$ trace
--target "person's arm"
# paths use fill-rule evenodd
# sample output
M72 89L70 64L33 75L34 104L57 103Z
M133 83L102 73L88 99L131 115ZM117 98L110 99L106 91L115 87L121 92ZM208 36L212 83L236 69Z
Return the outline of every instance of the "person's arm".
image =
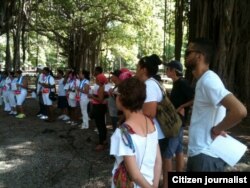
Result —
M162 165L162 160L160 151L159 144L157 146L157 153L154 169L154 175L153 186L154 188L158 188L161 175Z
M189 107L193 105L193 101L195 100L191 100L179 106L176 111L179 113L180 113L183 111L181 110L187 107Z
M216 125L211 129L211 134L213 139L217 136L223 134L221 135L225 135L225 131L233 127L238 123L245 117L246 117L247 113L246 107L232 94L228 94L228 95L224 97L220 103L227 109L226 115L222 121Z
M23 77L22 83L20 84L16 84L25 89L28 89L28 82L26 78L27 77Z
M90 89L90 86L87 84L86 83L82 91L83 93L88 94Z
M94 94L89 95L89 98L91 98L97 101L102 102L103 102L104 98L104 91L105 93L104 89L104 85L100 85L102 86L99 86L97 93L97 95L92 95Z
M144 177L141 173L137 165L135 156L124 156L124 160L126 168L132 180L133 181L138 185L141 187L146 188L152 188L152 187Z
M155 102L148 102L143 104L143 108L141 109L143 109L143 113L147 116L152 119L156 116L157 108L157 102L153 101Z

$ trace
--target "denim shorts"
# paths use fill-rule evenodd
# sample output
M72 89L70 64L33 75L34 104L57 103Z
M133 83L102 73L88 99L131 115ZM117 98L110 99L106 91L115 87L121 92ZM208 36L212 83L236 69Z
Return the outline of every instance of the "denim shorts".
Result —
M179 154L179 153L183 152L183 127L181 127L179 132L177 136L176 137L168 138L161 139L159 142L162 156L163 158L168 159L173 158L175 154Z

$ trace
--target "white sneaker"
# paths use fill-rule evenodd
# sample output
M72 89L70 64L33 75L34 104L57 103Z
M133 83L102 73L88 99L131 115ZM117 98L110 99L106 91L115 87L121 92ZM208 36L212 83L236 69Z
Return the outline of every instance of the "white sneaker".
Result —
M71 126L76 126L78 124L76 122L72 121L71 124Z
M70 119L66 114L62 120L65 121L71 120Z
M81 127L81 129L87 129L87 127L86 126L82 124Z
M12 115L13 113L13 111L11 111L7 114Z
M4 109L5 112L10 112L12 110L10 108L6 107Z
M64 113L63 115L61 115L57 118L60 120L64 118L65 117Z
M37 117L39 117L43 116L43 114L38 114Z
M73 122L70 120L65 123L67 124L71 124Z
M17 111L13 111L12 113L13 115L17 115Z
M44 116L44 115L40 117L41 120L45 120L48 119L48 116Z

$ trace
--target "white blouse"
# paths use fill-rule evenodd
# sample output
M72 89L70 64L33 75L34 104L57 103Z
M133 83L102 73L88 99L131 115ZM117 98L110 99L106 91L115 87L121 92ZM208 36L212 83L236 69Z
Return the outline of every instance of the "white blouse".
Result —
M135 152L133 153L132 149L130 147L126 146L123 140L122 139L121 129L119 128L118 127L111 137L111 140L110 155L114 155L115 159L116 159L112 172L112 176L114 175L115 171L119 165L123 160L123 156L135 156L136 158L136 162L140 170L140 171L147 181L152 185L153 185L154 173L154 169L156 158L157 153L158 137L157 129L152 133L148 134L146 138L137 134L130 134L135 148ZM112 187L116 187L115 186L112 180ZM134 187L140 187L135 185Z

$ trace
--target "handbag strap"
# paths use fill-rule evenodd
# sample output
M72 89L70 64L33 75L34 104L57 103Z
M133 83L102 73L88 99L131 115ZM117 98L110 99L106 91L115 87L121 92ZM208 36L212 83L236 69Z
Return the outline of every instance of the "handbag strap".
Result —
M120 126L120 130L121 129L123 136L124 134L125 138L123 137L122 136L123 142L124 142L126 146L130 147L133 151L134 152L135 152L135 148L130 134L134 134L135 133L131 127L124 123ZM146 151L147 145L148 135L147 137L148 133L148 126L147 117L144 115L146 122L146 142L144 152L140 166L140 171L141 169L141 167L143 163ZM126 137L127 143L124 139L125 139Z
M157 84L161 90L162 91L163 99L166 95L166 93L161 85L158 81L151 77L150 79L157 83Z
M140 171L141 169L145 155L147 146L148 134L148 125L147 118L145 115L146 125L146 142L144 152L141 163L140 167Z

